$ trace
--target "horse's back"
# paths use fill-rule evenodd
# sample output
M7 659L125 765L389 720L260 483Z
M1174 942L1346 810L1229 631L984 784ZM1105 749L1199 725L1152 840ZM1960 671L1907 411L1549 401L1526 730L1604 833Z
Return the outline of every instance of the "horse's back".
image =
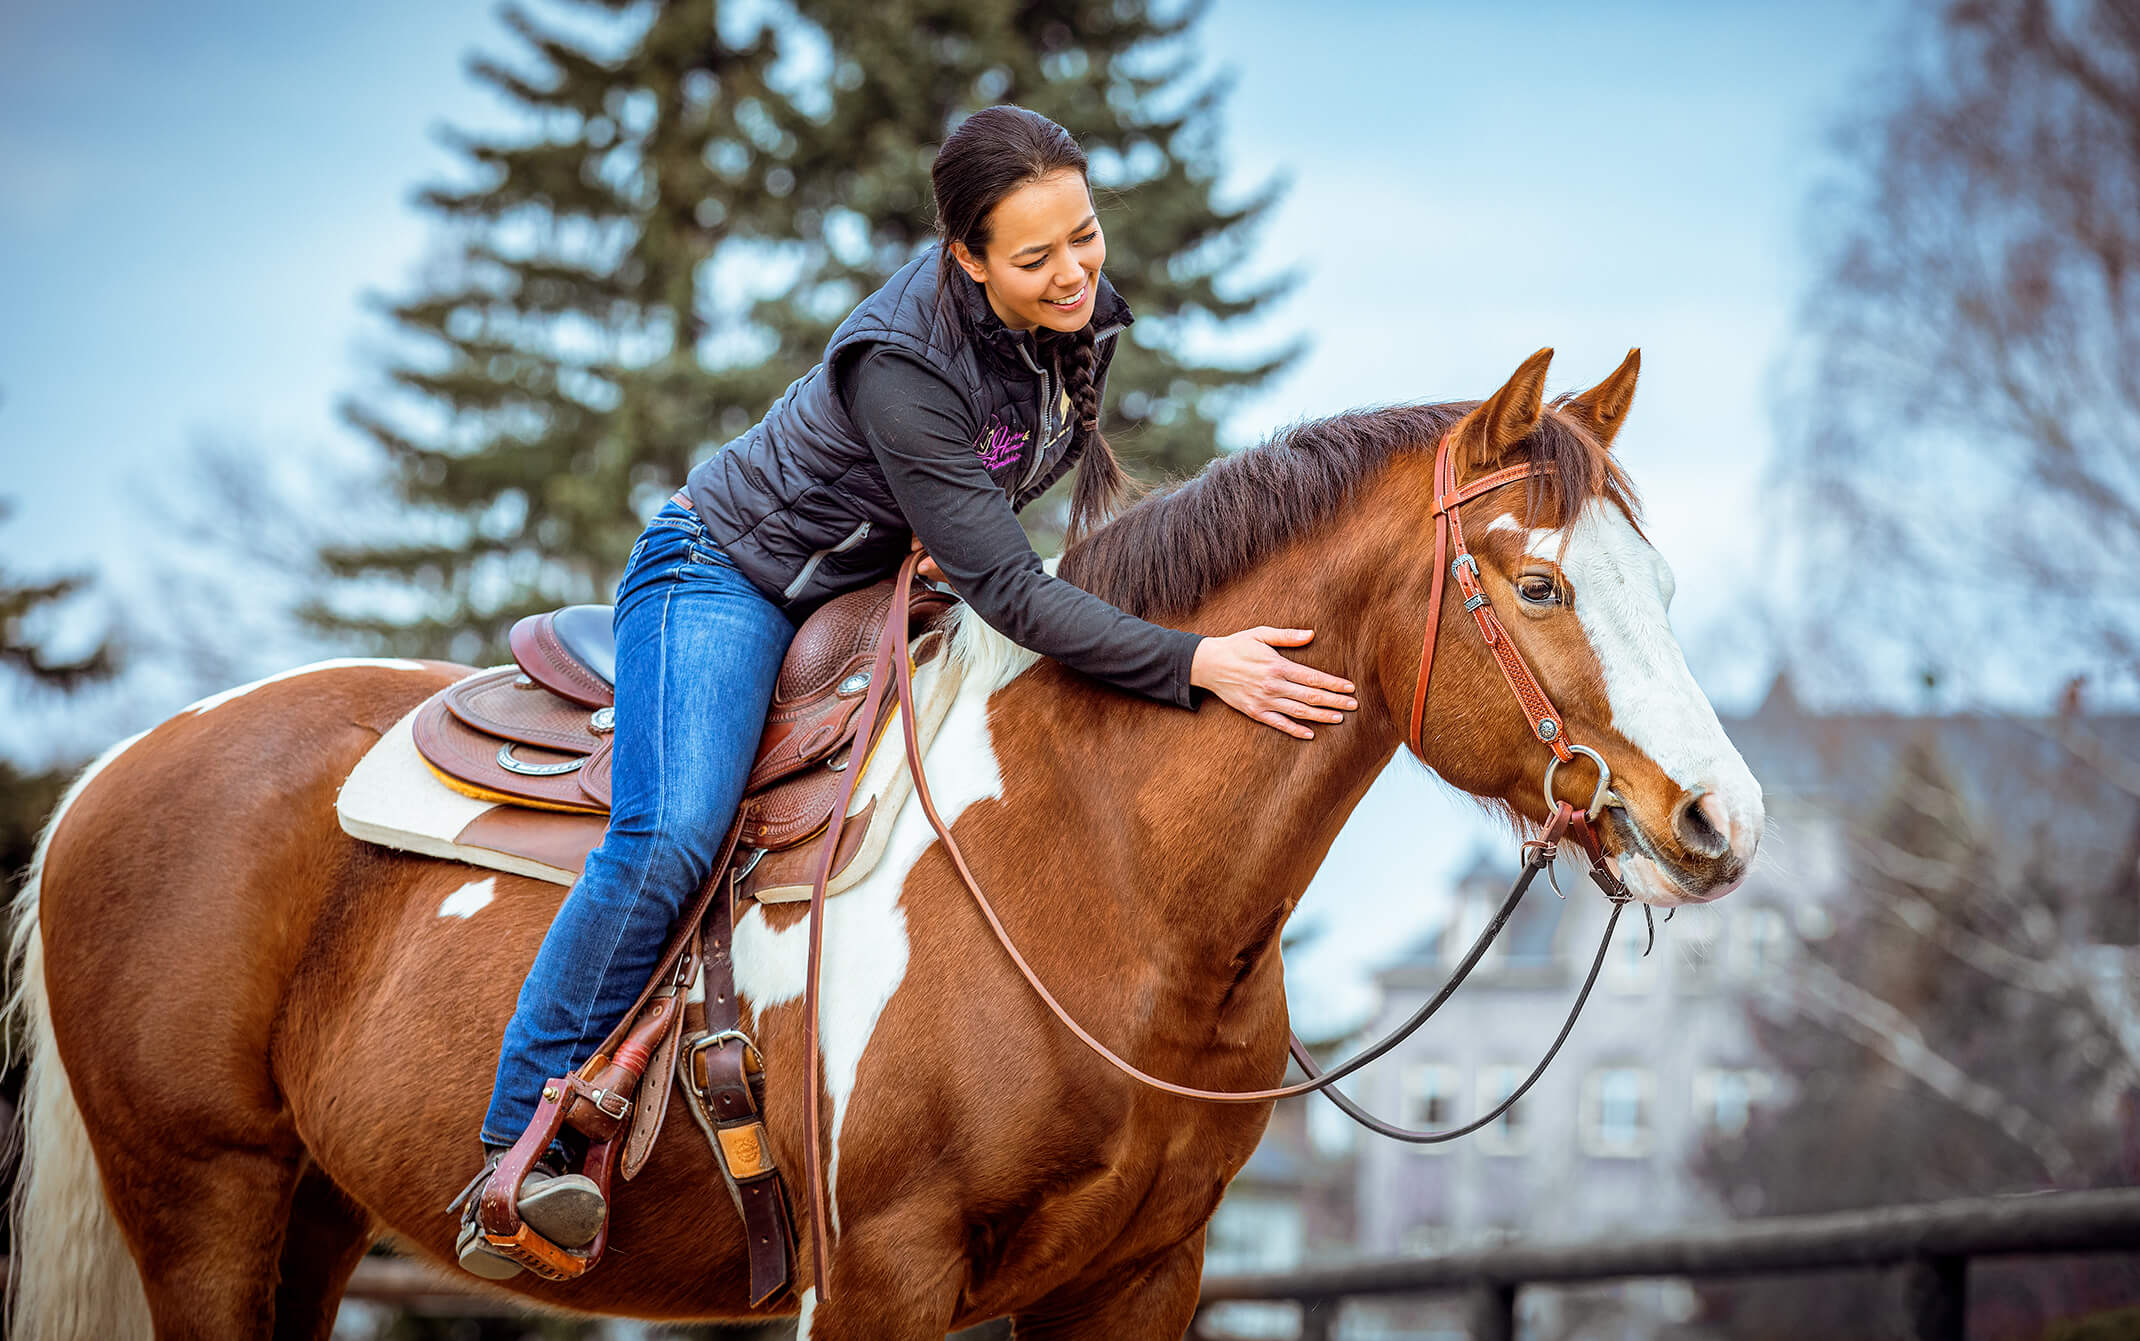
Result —
M107 1075L116 1084L145 1065L168 1068L175 1057L195 1066L263 1057L274 1013L319 911L356 845L339 831L332 802L343 775L394 720L466 668L421 661L338 662L297 670L203 700L151 729L110 759L54 823L41 868L38 918L54 1027L77 1090L90 1098Z

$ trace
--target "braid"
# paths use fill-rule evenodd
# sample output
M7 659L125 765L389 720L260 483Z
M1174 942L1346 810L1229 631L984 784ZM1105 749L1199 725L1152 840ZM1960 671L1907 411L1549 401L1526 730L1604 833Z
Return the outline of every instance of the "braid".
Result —
M1078 433L1085 435L1064 544L1066 549L1102 523L1138 490L1132 478L1124 471L1100 429L1100 388L1096 374L1098 353L1091 322L1064 339L1063 375Z

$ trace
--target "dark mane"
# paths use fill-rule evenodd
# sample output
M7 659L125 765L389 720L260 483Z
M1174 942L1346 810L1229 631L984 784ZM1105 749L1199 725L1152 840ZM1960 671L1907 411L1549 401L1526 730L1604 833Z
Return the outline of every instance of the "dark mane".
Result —
M1479 402L1448 402L1348 412L1291 426L1260 445L1211 460L1197 475L1146 497L1063 555L1060 575L1130 613L1146 618L1184 614L1283 545L1335 520L1359 489L1399 452L1431 452L1441 435ZM1533 525L1558 526L1591 499L1605 496L1634 514L1635 500L1627 477L1582 425L1550 410L1527 440L1529 452L1547 468L1531 480L1527 511ZM1555 410L1571 399L1565 394L1552 403Z

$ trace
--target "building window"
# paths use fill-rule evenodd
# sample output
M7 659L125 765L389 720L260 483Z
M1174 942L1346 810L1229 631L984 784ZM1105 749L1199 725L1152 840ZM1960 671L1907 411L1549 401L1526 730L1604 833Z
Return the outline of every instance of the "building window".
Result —
M1611 1158L1639 1158L1649 1154L1653 1079L1648 1070L1634 1067L1606 1067L1594 1071L1585 1079L1583 1099L1583 1142L1586 1154Z
M1658 979L1659 958L1651 952L1651 939L1643 920L1624 919L1607 954L1603 975L1612 991L1631 995L1647 994L1652 991Z
M1749 1069L1705 1068L1695 1074L1693 1100L1696 1118L1710 1131L1725 1136L1737 1136L1744 1132L1756 1106L1766 1101L1773 1090L1773 1082L1765 1072Z
M1679 991L1692 994L1710 991L1716 983L1722 966L1720 962L1728 944L1725 934L1729 924L1712 918L1691 933L1675 939L1679 949L1676 959L1676 984Z
M1229 1192L1213 1215L1207 1231L1206 1266L1216 1274L1291 1270L1299 1265L1304 1255L1305 1236L1302 1210L1296 1201L1247 1192Z
M1479 1131L1476 1138L1482 1151L1491 1154L1520 1153L1527 1131L1525 1102L1520 1101L1506 1113ZM1519 1065L1497 1064L1483 1067L1479 1073L1476 1114L1483 1115L1504 1101L1528 1075L1528 1069Z
M1443 1064L1427 1063L1406 1068L1402 1125L1415 1129L1438 1130L1455 1125L1460 1078L1457 1068ZM1414 1145L1409 1149L1442 1154L1450 1148L1446 1145Z
M1750 978L1764 977L1782 967L1787 960L1791 937L1790 930L1782 911L1774 907L1756 906L1745 911L1741 925L1741 935L1743 975Z

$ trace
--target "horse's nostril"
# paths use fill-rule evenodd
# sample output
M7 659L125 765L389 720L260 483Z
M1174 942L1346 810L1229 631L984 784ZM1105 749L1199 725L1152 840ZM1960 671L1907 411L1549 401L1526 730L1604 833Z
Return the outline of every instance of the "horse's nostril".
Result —
M1681 844L1690 854L1707 859L1720 859L1730 852L1729 839L1722 826L1721 803L1702 786L1689 791L1674 808L1672 819L1673 829Z

